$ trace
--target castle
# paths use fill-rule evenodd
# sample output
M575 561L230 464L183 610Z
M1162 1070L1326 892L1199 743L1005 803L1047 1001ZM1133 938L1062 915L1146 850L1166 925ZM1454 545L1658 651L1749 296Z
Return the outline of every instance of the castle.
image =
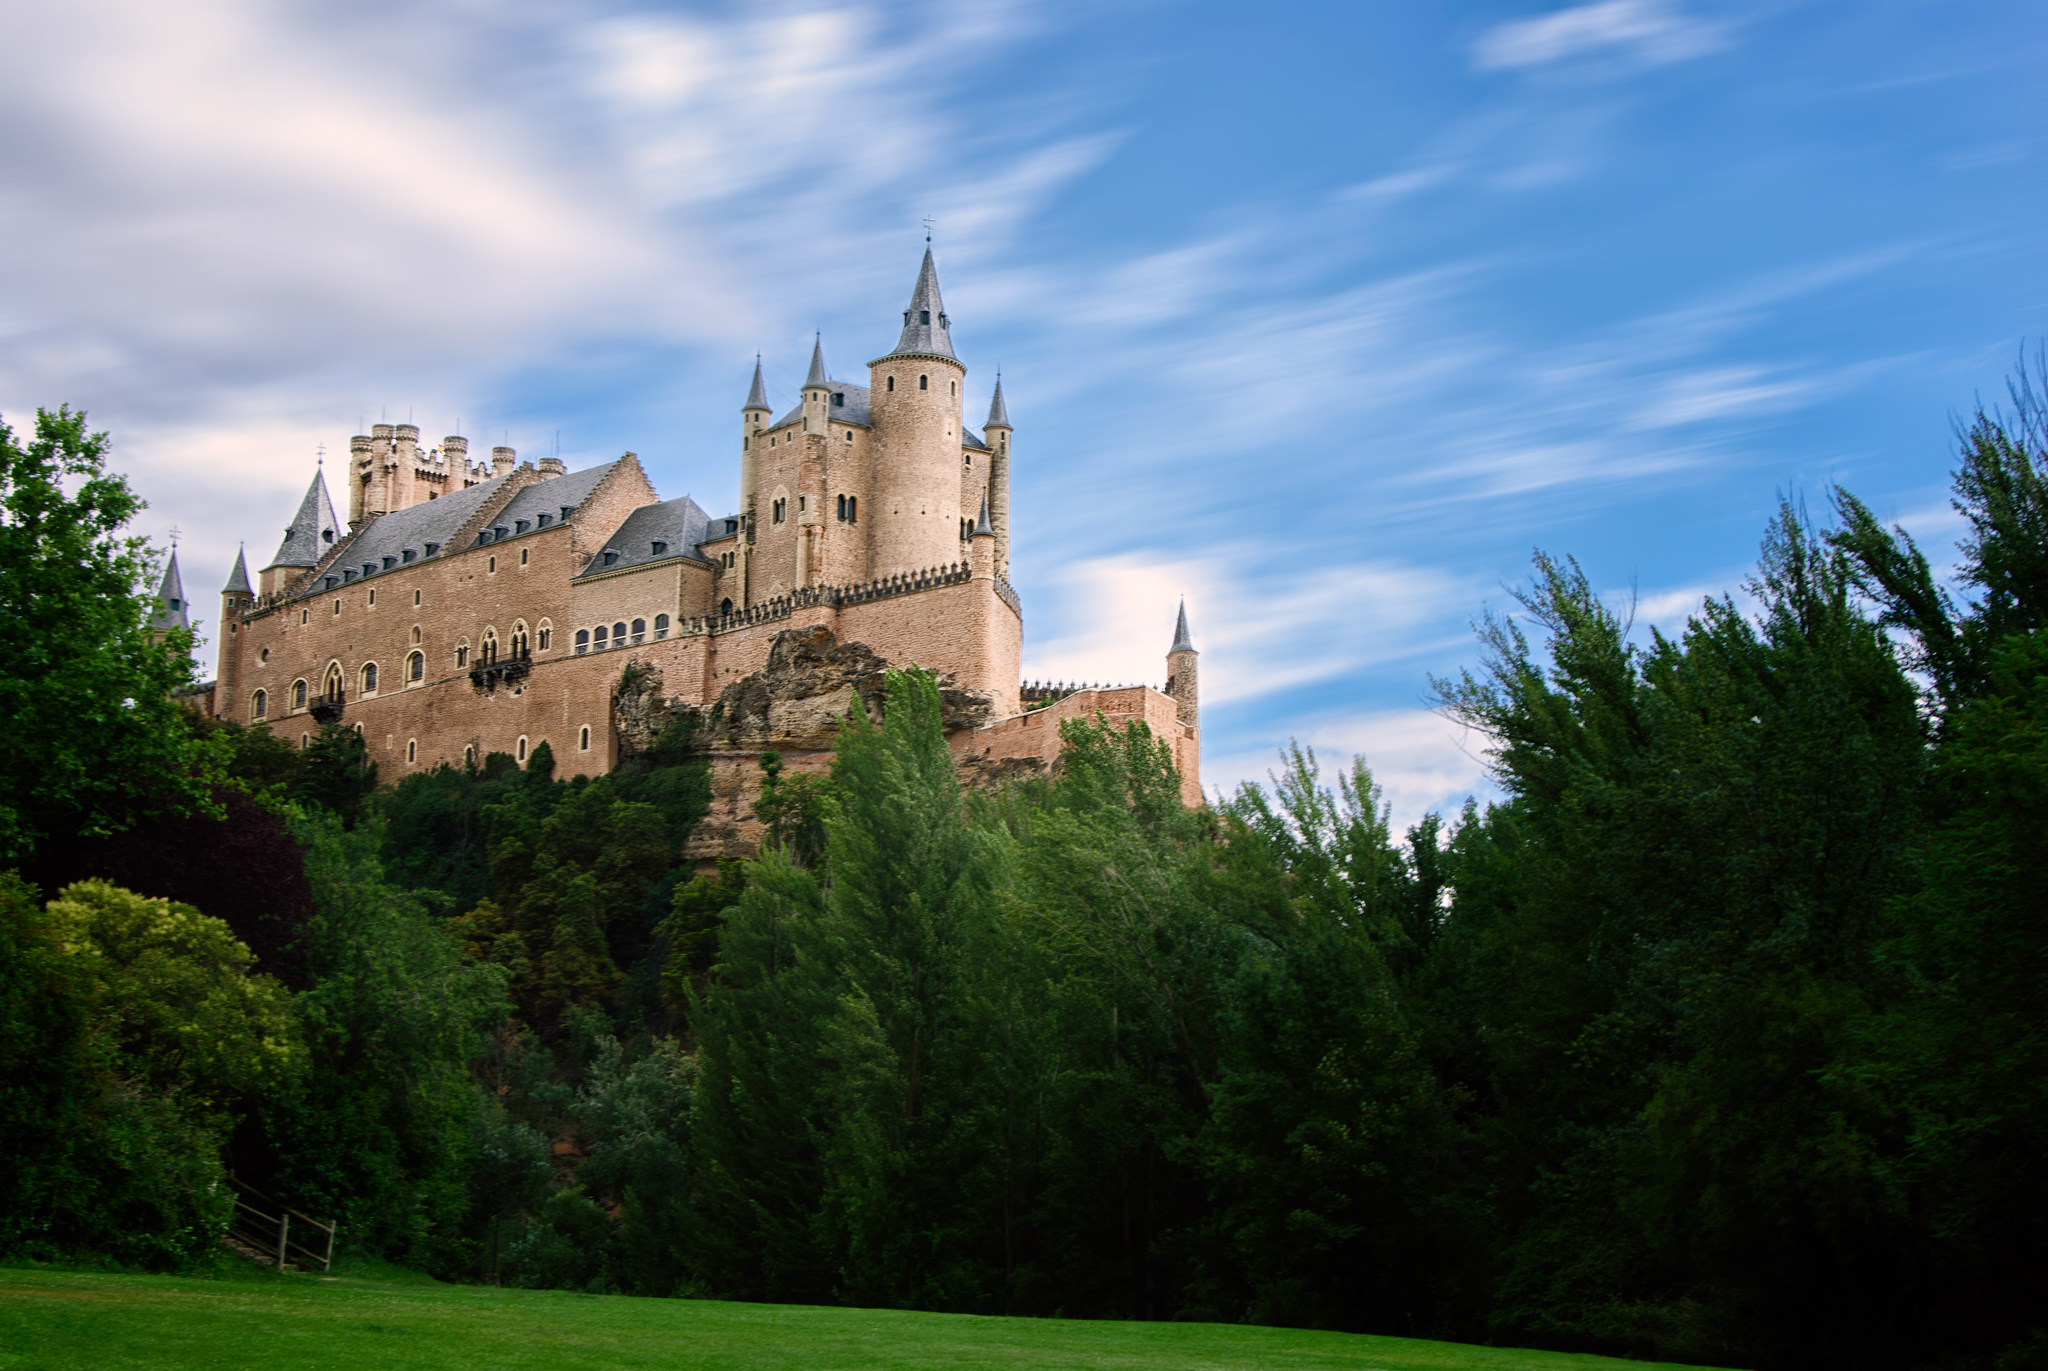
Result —
M662 501L634 455L572 473L557 458L522 464L507 446L474 463L459 435L425 448L413 424L379 424L350 441L345 528L317 473L276 553L253 582L241 555L224 590L218 670L208 703L217 716L306 742L321 723L339 721L360 731L386 783L440 764L477 764L496 751L523 761L546 740L560 776L602 774L631 746L635 721L622 716L621 680L658 683L660 707L706 710L777 663L784 703L769 703L752 737L734 737L726 767L738 776L749 749L795 742L820 765L830 738L776 714L842 715L857 693L791 684L789 664L841 645L865 645L866 661L927 668L947 687L949 740L964 774L1012 773L1055 763L1061 717L1143 720L1171 746L1190 803L1200 802L1197 658L1182 610L1162 689L1025 688L1019 678L1023 606L1010 584L1012 430L999 378L980 434L962 420L967 369L954 352L931 252L927 248L895 346L869 364L866 385L831 379L818 342L797 404L777 418L768 406L759 360L740 416L740 508L713 518L687 497ZM743 783L725 785L731 842L745 847Z

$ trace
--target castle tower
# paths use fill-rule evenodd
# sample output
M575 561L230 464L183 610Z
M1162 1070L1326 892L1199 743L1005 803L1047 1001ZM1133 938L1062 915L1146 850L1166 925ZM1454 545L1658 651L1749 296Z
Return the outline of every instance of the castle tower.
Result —
M315 475L272 561L261 573L260 591L265 595L279 593L299 576L319 563L334 546L340 535L339 525L320 470ZM358 436L352 440L352 460L361 456L354 444L371 445L372 438Z
M742 523L737 570L740 604L750 603L750 560L755 538L760 463L759 449L763 433L772 421L772 414L766 394L761 362L758 353L751 386L742 411L742 451L739 511Z
M222 601L221 628L217 645L218 677L214 707L217 714L225 713L240 696L239 654L234 648L234 641L240 630L239 616L254 601L255 593L249 578L244 551L238 547L237 558L230 575L221 592Z
M1168 677L1164 693L1176 701L1178 718L1185 726L1199 728L1198 653L1191 642L1184 599L1181 603L1174 639L1166 658Z
M157 595L158 607L150 622L152 632L159 635L190 627L189 615L175 548L166 566Z
M996 575L1007 580L1009 560L1010 495L1009 488L1012 427L1008 419L1001 380L999 373L984 430L984 437L991 451L987 504L987 517L995 539L994 551Z
M801 393L801 448L805 456L795 471L797 504L790 515L795 521L796 548L793 585L800 587L812 584L822 563L824 493L823 464L830 419L830 383L822 352L822 339L817 338Z
M871 363L870 402L874 439L870 530L873 575L883 576L958 562L961 554L961 391L966 369L954 355L931 252L927 247L896 348Z

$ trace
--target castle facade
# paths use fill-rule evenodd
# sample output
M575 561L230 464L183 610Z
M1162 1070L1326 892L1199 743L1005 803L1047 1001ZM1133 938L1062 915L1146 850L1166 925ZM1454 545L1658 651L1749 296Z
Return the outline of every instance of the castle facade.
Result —
M1018 679L1024 611L1009 581L1012 429L999 379L979 434L964 422L967 368L956 357L931 255L927 249L895 347L868 364L865 385L832 379L818 343L797 404L779 417L769 408L759 362L740 417L740 508L713 518L687 497L662 501L634 455L572 473L556 458L523 464L509 447L473 463L461 436L424 448L416 426L381 424L351 440L345 528L317 473L276 554L252 582L241 556L225 589L212 712L305 743L324 721L357 728L386 782L442 764L478 764L493 751L525 759L546 740L561 776L602 774L630 747L634 722L620 719L620 680L657 681L664 707L709 710L738 685L761 678L782 642L864 644L868 659L932 670L947 688L949 737L963 768L998 774L1056 763L1060 717L1143 720L1172 747L1190 803L1200 800L1197 664L1183 614L1167 659L1167 688L1027 689ZM850 689L806 706L843 712L857 698ZM727 831L744 830L735 783ZM759 742L774 743L772 704Z

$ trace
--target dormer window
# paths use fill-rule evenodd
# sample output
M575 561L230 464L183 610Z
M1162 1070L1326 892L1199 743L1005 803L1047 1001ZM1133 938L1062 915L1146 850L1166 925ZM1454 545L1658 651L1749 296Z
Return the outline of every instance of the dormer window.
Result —
M429 542L425 544L424 556L429 557L433 557L440 551L441 544Z
M371 563L364 563L362 569L364 577L366 578L374 574L377 569L376 565Z
M492 531L494 535L494 540L502 540L510 535L510 530L504 526L495 526Z
M655 556L661 556L666 554L668 550L668 543L661 541L653 541L651 544L651 554Z
M389 569L398 564L398 559L393 556L385 556L381 558L381 565L382 569Z
M342 579L344 583L352 582L356 577L357 573L352 569L344 569L342 575Z
M607 550L602 554L603 560L602 564L607 567L614 565L620 559L621 554L614 550Z
M409 564L414 561L417 555L414 549L403 549L401 553L401 560L402 564Z
M522 534L528 531L531 526L531 521L525 520L515 520L515 533Z
M733 534L737 533L739 525L739 520L735 517L724 520L726 534Z
M929 310L921 310L919 313L919 321L921 325L929 326L931 322L931 314Z
M565 522L569 518L573 511L574 507L570 506L559 507L560 515L560 519Z
M335 535L334 530L322 530L322 537L323 541L329 543L333 542Z
M845 403L845 395L842 391L833 393L831 402L834 407L843 407Z
M552 520L553 516L543 513L536 516L535 524L537 528L546 528Z
M325 588L331 590L338 584L337 578L332 576L323 577Z

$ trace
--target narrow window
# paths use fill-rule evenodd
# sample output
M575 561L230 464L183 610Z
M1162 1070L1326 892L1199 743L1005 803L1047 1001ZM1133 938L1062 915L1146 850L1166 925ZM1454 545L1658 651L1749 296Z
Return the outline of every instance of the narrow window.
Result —
M924 374L920 374L919 379L919 386L920 390L928 389L928 375Z
M656 616L654 620L655 636L657 640L665 639L669 630L669 616L664 613Z
M857 496L848 495L847 500L847 519L849 523L857 523Z
M301 733L301 745L302 751L310 746L310 734Z
M368 592L368 605L374 606L376 599L376 591L373 589Z
M843 493L837 496L836 503L836 516L840 521L844 521L846 514L846 497Z
M341 600L338 598L333 601L332 611L335 616L339 616L341 612Z
M309 624L309 610L302 608L301 619L302 626Z
M411 642L414 646L420 644L422 640L422 633L421 629L418 625L414 625L411 630Z
M927 326L931 323L931 316L929 310L920 310L920 324Z
M524 566L528 564L529 549L522 548L520 552L520 565Z
M473 769L475 764L475 749L473 745L464 747L464 765L466 769Z
M377 668L374 663L364 664L361 673L362 682L361 688L364 693L374 692L377 688Z
M895 377L892 375L886 378L886 391L893 392L895 388Z
M799 496L799 512L807 511L807 496Z
M551 643L552 631L551 627L543 626L537 632L536 648L542 652L549 650Z
M528 739L523 736L518 739L516 756L518 761L523 763L527 760L528 752Z
M295 682L292 688L292 705L294 709L302 709L306 707L308 691L307 683L302 679Z
M267 691L259 690L254 693L252 701L252 713L254 717L260 719L267 716Z
M949 381L949 394L957 395L957 380Z
M417 762L417 740L409 740L407 746L407 760L408 764Z
M424 674L424 654L415 650L408 658L408 679L417 682L423 680Z
M605 625L598 625L593 631L593 645L595 650L603 651L607 645L609 632Z
M615 647L624 645L626 636L626 624L622 621L615 623L612 627L612 634Z
M326 678L325 696L328 701L339 702L342 696L342 676L338 665L331 665Z
M646 628L646 620L637 618L632 623L632 642L638 644L642 642L645 636Z
M415 589L413 593L413 606L418 607L421 603L421 590Z
M458 670L465 669L468 664L469 649L466 645L456 648L456 665Z
M733 603L730 598L726 598L721 601L720 612L721 616L730 616L733 612Z
M583 726L579 733L579 751L588 751L590 747L591 733L589 726Z
M851 444L854 440L853 430L849 429L844 432L845 441Z
M495 556L491 556L488 560L487 572L494 574L496 567L496 560Z
M587 653L589 649L590 635L589 630L578 630L575 635L574 642L574 650L577 655L582 655Z

